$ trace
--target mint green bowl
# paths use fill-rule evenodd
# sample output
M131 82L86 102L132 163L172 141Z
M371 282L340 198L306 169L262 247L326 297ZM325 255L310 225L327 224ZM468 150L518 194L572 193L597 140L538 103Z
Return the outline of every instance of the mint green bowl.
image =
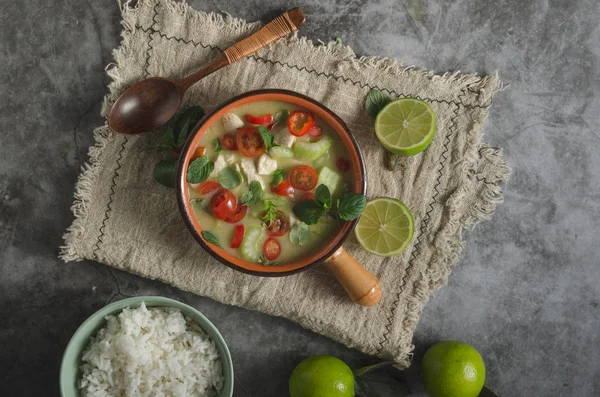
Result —
M202 314L191 306L175 300L158 296L144 296L130 298L111 303L93 314L79 327L72 337L63 355L60 371L60 388L62 397L79 397L80 395L77 385L81 377L80 367L83 350L87 347L90 337L94 336L98 330L106 325L105 317L112 314L116 314L126 307L137 307L143 302L149 307L172 307L180 310L186 316L190 318L200 326L215 342L220 355L223 368L224 384L219 397L231 397L233 393L234 377L232 361L229 350L222 336L212 323Z

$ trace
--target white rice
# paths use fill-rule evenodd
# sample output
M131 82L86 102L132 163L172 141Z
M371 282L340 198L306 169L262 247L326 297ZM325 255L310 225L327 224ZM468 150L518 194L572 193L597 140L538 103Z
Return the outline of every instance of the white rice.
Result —
M223 381L221 361L215 343L190 318L185 318L179 310L171 308L148 308L143 304L136 309L126 308L117 316L106 316L107 325L91 338L89 346L85 349L82 357L83 363L81 367L83 374L80 384L82 397L133 397L144 396L169 397L200 396L205 397L216 396L222 387Z

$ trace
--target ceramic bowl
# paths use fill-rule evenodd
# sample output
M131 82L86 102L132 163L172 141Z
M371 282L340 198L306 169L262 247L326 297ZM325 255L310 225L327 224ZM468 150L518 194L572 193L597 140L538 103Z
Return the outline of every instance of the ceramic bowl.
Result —
M187 304L168 298L157 296L144 296L130 298L111 303L91 315L75 332L67 346L62 359L60 371L60 388L62 397L79 397L80 393L77 385L81 377L81 357L84 350L87 346L91 337L95 335L98 330L106 325L105 317L109 315L115 315L128 307L139 307L143 301L149 307L170 307L178 309L186 316L196 322L215 343L219 352L223 368L224 384L218 397L231 397L233 393L234 377L231 355L224 339L214 325L200 312Z
M317 250L298 260L274 266L266 266L241 259L220 248L206 242L201 235L203 228L195 216L190 203L189 189L186 180L187 170L199 141L205 132L225 114L241 106L260 101L278 101L290 103L301 107L311 112L328 124L337 135L348 151L353 172L352 192L362 194L366 193L366 173L362 154L356 141L341 118L319 102L304 95L289 90L268 89L248 92L226 102L201 120L190 135L180 155L177 176L177 194L180 211L189 230L200 245L211 255L222 263L234 269L250 274L262 276L284 276L303 271L315 264L325 262L348 293L352 299L362 304L370 305L377 302L381 294L378 281L350 256L342 247L344 240L350 235L358 220L344 222L341 228Z

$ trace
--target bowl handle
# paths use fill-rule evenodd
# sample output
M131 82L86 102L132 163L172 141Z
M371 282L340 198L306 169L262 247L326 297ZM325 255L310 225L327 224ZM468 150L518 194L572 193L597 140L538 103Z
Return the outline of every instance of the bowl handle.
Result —
M360 263L341 247L325 261L325 265L334 275L338 281L352 300L362 306L372 306L378 303L382 294L379 280L362 266Z

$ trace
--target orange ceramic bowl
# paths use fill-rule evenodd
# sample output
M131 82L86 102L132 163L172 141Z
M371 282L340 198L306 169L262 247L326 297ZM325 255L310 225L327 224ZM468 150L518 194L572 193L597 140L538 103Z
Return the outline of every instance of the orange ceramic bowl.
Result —
M352 191L364 195L366 191L366 175L363 158L357 143L345 124L334 112L318 102L304 95L292 91L273 89L252 91L238 96L223 104L210 114L204 117L195 128L195 132L189 136L179 159L177 178L177 194L178 204L184 220L189 230L201 246L210 254L224 264L234 269L250 274L262 276L281 276L293 274L306 269L312 265L323 261L328 258L338 250L347 236L352 232L357 220L344 222L343 226L315 252L296 261L274 266L267 266L247 261L232 255L225 250L208 243L201 237L202 226L196 218L190 203L189 189L186 180L187 169L199 140L212 124L220 120L223 115L243 105L260 101L280 101L290 103L305 108L326 122L338 136L348 151L353 172L353 184Z

